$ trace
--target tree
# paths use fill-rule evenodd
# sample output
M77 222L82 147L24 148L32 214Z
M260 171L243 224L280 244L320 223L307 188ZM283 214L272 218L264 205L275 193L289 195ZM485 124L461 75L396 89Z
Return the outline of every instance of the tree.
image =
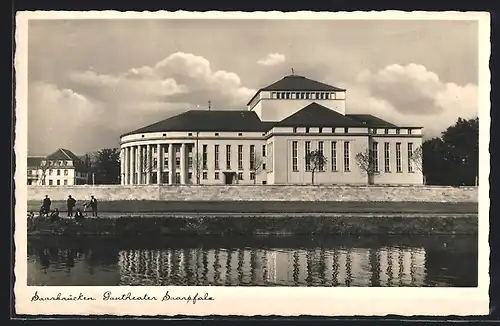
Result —
M364 152L360 152L355 155L355 159L357 164L362 172L367 174L368 180L368 184L372 185L373 183L374 185L374 177L380 173L376 168L374 163L373 154L372 150L368 149L367 148Z
M49 166L47 162L48 161L42 160L37 168L37 181L38 185L46 185L46 177Z
M140 167L140 172L143 179L142 178L143 183L145 183L147 176L148 173L151 174L153 170L152 150L151 146L147 147L146 147L142 154L143 154L142 161Z
M250 160L250 171L254 173L254 184L256 184L258 174L263 171L264 163L265 165L265 160L259 153L255 152L251 155Z
M414 165L414 168L423 174L423 148L422 146L418 146L413 152L410 158ZM426 183L425 176L423 176L424 181L423 179L424 184Z
M200 184L201 177L203 172L203 158L201 153L194 153L193 151L192 171L193 170L196 180L196 184Z
M324 155L322 151L318 150L313 150L315 151L308 152L306 155L306 165L309 165L311 174L312 181L311 182L314 186L314 182L315 172L319 170L319 171L323 171L327 163L327 159Z
M118 148L105 148L96 152L92 152L87 154L86 155L90 164L89 172L94 173L95 175L95 184L115 184L120 183L120 152Z

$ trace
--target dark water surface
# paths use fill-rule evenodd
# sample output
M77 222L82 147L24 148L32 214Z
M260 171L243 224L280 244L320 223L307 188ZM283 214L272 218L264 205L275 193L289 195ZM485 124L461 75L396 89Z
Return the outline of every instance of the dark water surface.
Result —
M334 236L327 237L308 238L300 237L207 237L147 239L70 239L58 237L32 239L28 240L28 285L93 286L140 285L156 286L167 285L281 286L358 286L373 287L424 286L477 287L477 236Z

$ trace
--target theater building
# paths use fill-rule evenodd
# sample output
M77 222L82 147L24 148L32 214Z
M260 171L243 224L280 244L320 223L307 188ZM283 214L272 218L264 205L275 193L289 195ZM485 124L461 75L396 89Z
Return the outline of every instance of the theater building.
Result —
M422 143L422 127L397 125L368 114L349 114L346 102L346 90L296 75L290 75L257 91L248 103L248 110L191 110L125 134L121 136L121 174L122 184L201 184L205 185L234 184L356 184L418 185L423 183L422 171L411 158L415 151ZM368 173L357 157L358 153L370 153L372 173ZM325 160L318 166L307 153L318 152Z

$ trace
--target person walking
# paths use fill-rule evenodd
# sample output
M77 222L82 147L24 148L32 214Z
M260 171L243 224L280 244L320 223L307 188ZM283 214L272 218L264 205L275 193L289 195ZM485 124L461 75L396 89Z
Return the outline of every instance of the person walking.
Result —
M51 201L47 194L43 200L42 207L40 211L40 216L44 215L48 216L50 213L51 209Z
M92 212L92 216L98 217L97 212L97 202L96 198L92 195L91 194L90 204Z
M67 201L67 209L68 211L67 215L68 217L72 217L73 213L73 208L75 207L76 201L71 195L69 195Z

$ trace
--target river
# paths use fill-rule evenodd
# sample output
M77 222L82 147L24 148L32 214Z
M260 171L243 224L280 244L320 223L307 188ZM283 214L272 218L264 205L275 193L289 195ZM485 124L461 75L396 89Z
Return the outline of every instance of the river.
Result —
M28 244L28 285L73 286L97 286L140 285L155 286L178 285L194 286L199 285L232 286L337 286L382 287L438 286L443 287L477 287L477 236L470 235L466 236L438 235L430 236L332 236L325 237L252 237L222 238L210 237L143 239L70 239L58 237L29 239Z

